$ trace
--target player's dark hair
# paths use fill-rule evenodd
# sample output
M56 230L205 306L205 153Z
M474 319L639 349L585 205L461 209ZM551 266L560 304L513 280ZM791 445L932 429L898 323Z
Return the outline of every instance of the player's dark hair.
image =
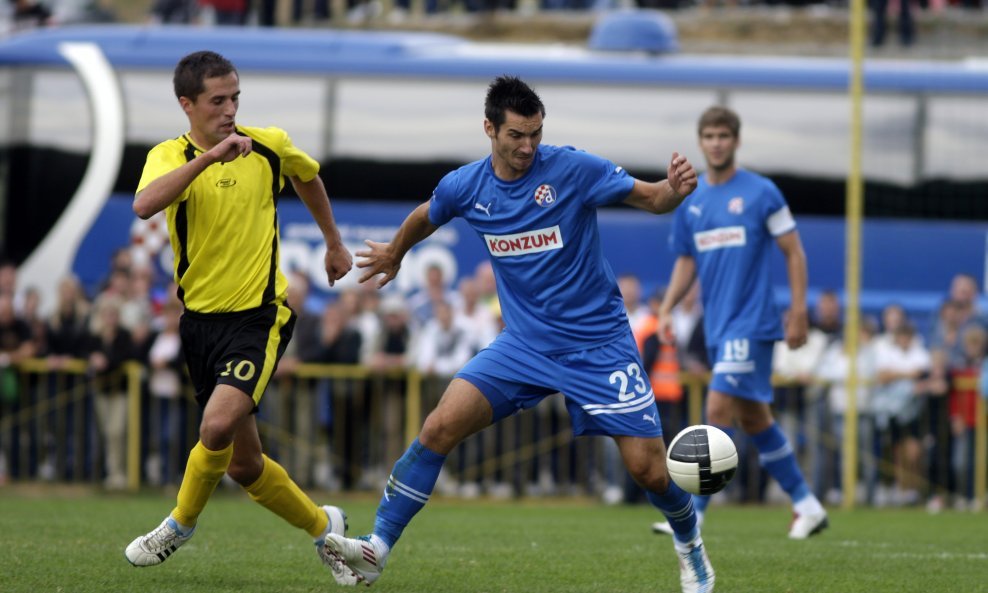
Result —
M524 82L515 76L500 76L491 83L488 89L485 102L485 116L493 125L496 133L507 117L505 112L510 111L524 117L531 117L537 114L545 116L545 109L540 97Z
M221 55L211 51L199 51L187 55L179 61L175 69L173 79L174 91L177 98L185 97L194 101L205 89L204 79L219 77L238 72L233 64Z
M735 138L739 137L741 124L739 116L729 108L721 106L714 106L707 109L701 116L698 123L698 135L703 133L703 129L711 127L727 127L732 133Z

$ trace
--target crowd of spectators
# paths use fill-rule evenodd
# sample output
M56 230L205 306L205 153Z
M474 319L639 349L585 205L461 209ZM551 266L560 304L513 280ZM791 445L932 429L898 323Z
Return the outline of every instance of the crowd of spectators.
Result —
M96 466L106 489L126 487L127 396L121 372L125 361L136 360L144 364L149 415L144 476L150 484L171 484L182 474L184 439L195 407L189 398L177 324L183 308L173 285L162 285L151 269L134 263L124 249L114 256L107 278L89 295L74 277L63 278L53 296L18 286L16 268L10 261L0 265L0 410L9 409L18 400L17 364L29 359L43 359L52 371L83 363L102 457ZM876 319L866 315L861 323L857 367L860 384L855 400L858 413L860 502L876 505L926 505L932 510L973 507L975 404L988 341L985 316L977 309L978 287L973 276L957 274L927 332L921 331L901 306L890 302ZM333 418L332 397L354 398L355 388L325 380L318 386L320 425L330 433L345 425L354 448L382 447L378 457L393 460L402 448L405 370L413 368L429 379L435 394L473 354L492 340L502 328L492 270L486 262L454 284L437 265L426 269L421 288L409 294L380 293L370 284L344 289L327 301L313 296L305 274L291 273L288 302L299 316L295 332L278 372L289 377L304 363L360 365L383 380L379 408L373 420L365 408L354 417ZM842 446L848 402L844 381L849 367L845 350L840 294L823 290L814 302L813 326L806 345L793 352L781 346L775 356L776 400L781 424L801 450L819 496L835 505L842 499ZM633 328L660 407L664 431L669 439L689 422L684 374L702 378L708 370L697 287L674 310L675 344L663 344L655 334L655 312L662 298L661 290L642 298L641 282L632 275L618 278ZM772 497L751 446L737 438L742 460L738 478L726 494L741 499ZM634 501L637 495L614 452L604 444L600 491L608 502ZM372 487L373 473L369 468L361 484L338 468L328 468L315 478L327 487ZM557 461L550 459L524 479L542 483L541 491L551 490L546 473ZM59 479L43 452L38 452L36 477ZM355 428L374 420L387 438L374 438ZM0 480L5 480L13 461L0 449ZM480 440L464 445L464 457L480 457ZM41 315L45 298L54 298L49 315ZM462 491L478 492L478 483L469 483Z
M343 10L345 21L355 24L384 19L392 23L400 23L417 9L428 15L461 12L470 13L553 11L602 11L622 9L646 9L673 10L699 7L704 9L741 8L758 5L800 7L816 5L842 7L848 4L840 0L432 0L394 0L390 2L378 0L213 0L153 0L148 19L153 23L198 23L212 25L233 25L256 24L262 26L274 26L286 18L293 24L326 24L334 17L334 10ZM905 46L913 45L916 35L913 10L918 9L938 12L948 7L975 11L983 7L983 0L919 0L915 6L909 1L870 0L868 4L872 13L870 39L872 45L877 48L884 43L889 20L898 29L899 42Z
M630 9L676 10L694 8L708 10L722 8L736 9L756 6L805 7L817 5L844 9L848 4L842 0L182 0L149 0L145 22L154 25L255 26L323 26L345 22L351 25L364 25L375 22L386 22L392 25L401 24L416 15L469 14L488 14L498 12L523 13L566 11L601 12ZM8 0L0 6L0 30L5 33L44 27L89 23L103 23L119 21L114 0ZM869 0L869 44L877 50L885 44L889 29L896 29L899 46L903 48L914 46L917 37L916 10L938 13L946 9L982 10L985 0Z
M882 506L926 505L933 512L949 504L960 510L975 505L973 497L975 403L979 393L978 384L986 354L986 316L977 309L978 286L972 275L956 274L937 315L925 333L903 307L893 302L884 307L878 319L865 316L859 328L857 371L859 387L855 397L858 418L859 502ZM845 382L849 366L842 331L834 322L839 319L839 302L834 293L822 293L815 310L814 338L788 358L776 358L775 375L801 391L801 408L790 410L791 430L802 437L794 442L815 442L815 450L807 453L812 459L814 483L819 495L834 504L841 502L842 445L848 401Z
M925 332L901 305L889 302L876 317L865 314L859 328L856 402L859 441L857 502L877 506L905 506L925 504L934 513L949 505L957 509L978 508L974 496L974 437L979 381L986 358L988 316L977 308L978 286L974 277L963 273L955 275L938 313ZM805 346L791 351L781 341L774 355L777 418L804 459L818 497L839 505L843 496L843 442L849 401L845 384L849 367L844 338L842 304L838 292L824 289L814 301L811 329ZM703 376L708 370L703 338L702 313L694 286L674 312L676 343L663 345L655 334L655 308L661 300L661 292L651 296L642 308L635 278L619 279L625 299L631 299L627 307L659 405L667 440L688 424L684 388L674 377ZM741 435L736 437L741 461L737 478L723 495L741 501L780 497L758 466L757 450Z
M148 457L143 468L150 483L167 483L180 476L181 461L168 454L184 435L190 403L182 396L188 392L178 324L183 307L174 286L160 283L149 266L134 264L126 248L115 255L105 280L88 295L74 276L61 280L50 315L41 316L43 295L29 287L19 291L16 267L9 261L0 266L0 403L13 410L18 399L17 364L31 358L44 360L53 372L84 363L86 385L92 396L92 411L103 455L98 466L106 488L119 489L127 486L125 465L127 402L124 362L137 361L147 368L145 386L153 422L148 422ZM489 264L480 266L475 276L463 278L453 291L437 266L429 269L422 289L407 295L379 292L369 284L344 290L328 301L312 297L307 276L292 272L288 302L298 314L295 333L278 371L280 376L291 375L301 363L361 365L384 378L381 415L385 433L383 459L394 458L401 452L406 385L402 373L413 367L425 376L446 380L500 331L500 316ZM324 428L332 430L331 404L324 400L320 406ZM0 480L4 480L11 462L9 452L0 450ZM36 464L44 467L46 454L38 451ZM329 398L329 381L319 387ZM38 470L38 476L54 476L50 470ZM434 390L443 387L433 380Z
M660 10L738 8L758 6L806 7L816 5L841 8L848 6L844 0L389 0L148 0L145 22L154 25L188 24L210 26L316 26L343 21L356 26L380 20L399 25L419 10L426 15L461 13L480 14L499 12L518 12L527 14L537 11L605 11L627 9L656 9ZM13 32L42 27L89 23L115 22L119 20L115 0L8 0L0 5L0 19L3 32ZM873 48L884 46L890 28L896 29L899 44L903 47L913 46L917 36L915 10L939 13L945 9L982 10L985 0L869 0L869 42Z

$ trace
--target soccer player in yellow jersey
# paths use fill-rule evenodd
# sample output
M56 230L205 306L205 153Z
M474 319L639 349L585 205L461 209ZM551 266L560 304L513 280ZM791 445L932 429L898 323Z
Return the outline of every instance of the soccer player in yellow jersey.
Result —
M145 219L162 210L166 210L179 296L186 305L180 328L183 351L203 414L199 441L191 451L175 507L158 528L130 543L124 554L135 567L159 565L193 535L198 517L225 472L246 490L251 498L314 538L318 554L333 571L339 570L322 546L327 533L345 533L345 514L334 506L317 506L290 478L284 468L263 453L254 414L266 386L291 336L296 316L286 304L287 281L279 268L279 239L276 202L287 176L324 235L326 246L325 267L330 285L350 271L353 259L341 241L317 162L295 146L282 129L242 127L235 122L240 96L239 75L232 63L214 52L202 51L183 57L174 71L174 91L191 127L188 133L157 145L149 152L134 202L134 213Z

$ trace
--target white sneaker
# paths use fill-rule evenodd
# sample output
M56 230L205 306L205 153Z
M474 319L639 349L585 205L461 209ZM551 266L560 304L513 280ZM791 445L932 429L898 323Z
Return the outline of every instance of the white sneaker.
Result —
M610 506L618 505L624 501L624 489L616 485L612 485L605 488L602 494L602 501L605 505Z
M674 535L674 532L672 528L670 523L666 521L661 521L652 523L651 528L653 532L657 534Z
M329 534L326 538L325 550L342 565L342 577L336 579L340 585L355 585L360 582L369 586L379 578L387 561L390 550L377 538L370 536L363 536L356 538L348 538L335 534Z
M819 533L823 531L829 524L826 512L824 512L799 515L799 514L794 515L788 535L790 539L802 540Z
M327 526L323 533L314 540L316 551L320 559L332 572L335 580L342 583L348 580L353 580L352 584L356 584L356 579L351 576L351 572L334 556L327 551L325 543L326 537L331 533L344 536L348 527L347 518L342 509L334 506L325 505L321 507L328 517Z
M183 544L190 539L195 532L195 528L184 534L180 532L177 522L169 515L156 529L145 535L137 538L126 548L125 555L131 564L139 567L154 566L162 563Z
M699 537L694 540L687 552L682 552L677 549L680 564L682 593L710 593L714 590L715 574L705 550L702 541Z

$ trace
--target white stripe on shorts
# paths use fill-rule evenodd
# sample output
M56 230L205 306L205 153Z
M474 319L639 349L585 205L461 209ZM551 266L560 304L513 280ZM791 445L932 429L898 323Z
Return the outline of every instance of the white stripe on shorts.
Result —
M581 406L589 415L610 414L621 414L639 411L648 407L654 402L654 393L650 390L646 395L632 401L613 404L590 404Z
M715 374L734 373L732 374L750 373L755 371L755 361L745 361L743 362L716 362L712 371Z

